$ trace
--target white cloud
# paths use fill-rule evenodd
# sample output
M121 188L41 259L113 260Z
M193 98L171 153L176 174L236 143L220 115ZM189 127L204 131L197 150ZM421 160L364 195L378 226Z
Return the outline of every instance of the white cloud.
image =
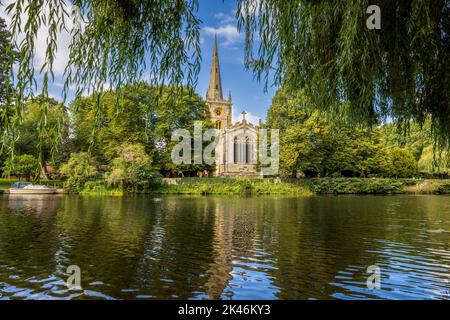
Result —
M208 26L202 29L206 35L214 36L216 34L222 39L221 44L224 46L229 46L234 44L243 40L243 34L239 33L236 27L230 24L222 26L220 26L216 28Z
M259 124L259 119L261 118L257 116L248 111L246 111L246 120L256 126L257 125ZM235 108L233 108L233 123L237 122L238 121L242 121L242 120L243 114L242 116L242 111L240 111Z
M219 21L219 24L222 25L232 24L235 23L236 18L235 17L234 11L229 14L221 12L214 14L214 18Z
M65 30L63 30L57 34L57 50L53 65L53 71L56 77L61 77L64 73L64 71L69 59L69 45L71 41L71 34ZM40 70L46 59L47 44L47 40L49 33L48 27L44 25L38 30L35 42L34 64L36 72ZM15 1L13 0L7 0L2 2L2 9L0 13L0 16L5 19L7 25L10 25L12 17L5 12L4 8ZM28 19L28 13L22 13L21 17L22 25L22 29ZM18 34L16 38L16 43L20 43L24 38L24 34ZM69 14L72 12L72 5L68 2L65 9ZM72 27L72 23L71 19L67 19L66 24L69 31ZM46 8L45 13L48 14L48 8ZM26 7L27 3L23 6Z

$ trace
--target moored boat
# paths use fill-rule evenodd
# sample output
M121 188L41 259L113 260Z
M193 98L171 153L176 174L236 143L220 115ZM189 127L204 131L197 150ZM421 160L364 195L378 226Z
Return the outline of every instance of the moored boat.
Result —
M9 194L52 194L56 193L57 189L42 185L33 185L32 183L28 182L17 182L12 184L10 189L9 190Z

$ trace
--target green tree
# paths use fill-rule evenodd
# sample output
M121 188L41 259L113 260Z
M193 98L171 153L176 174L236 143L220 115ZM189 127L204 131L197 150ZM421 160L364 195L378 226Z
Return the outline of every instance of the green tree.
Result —
M12 95L11 79L10 78L9 68L11 64L14 59L16 54L13 49L13 46L11 42L11 35L7 28L6 24L4 19L0 17L0 117L10 117L12 112L10 107ZM5 121L0 122L2 124L6 123L7 119L3 120ZM0 128L3 129L1 125Z
M420 172L429 173L435 173L439 174L446 173L450 173L450 151L442 151L436 153L432 145L429 145L424 148L418 161L418 165Z
M26 181L30 181L31 177L36 175L38 171L39 165L37 159L32 155L25 154L23 155L15 156L14 158L8 159L3 170L8 175L13 174L17 176L21 179L24 177L26 178Z
M140 190L147 190L156 184L159 176L159 174L155 173L151 166L151 160L150 155L146 154L144 146L139 144L129 144L119 147L117 151L118 157L113 160L108 174L107 175L107 181L110 186L117 186L125 190L136 192Z
M439 174L450 172L450 151L446 148L440 148L436 146L431 131L431 120L427 119L422 126L415 122L410 122L406 132L401 132L397 126L393 124L389 124L383 125L380 129L382 139L384 144L391 147L399 147L404 148L411 152L418 162L419 170L421 173L432 174L436 173Z
M397 147L394 147L389 150L390 172L390 176L398 178L409 178L417 175L418 171L418 166L417 162L412 153L405 149Z
M17 134L18 136L15 145L15 151L19 154L32 154L39 159L45 174L46 165L54 160L56 165L68 160L68 154L62 152L69 142L69 117L65 106L54 99L45 97L41 95L31 100L26 103L22 122Z
M64 184L64 188L67 192L76 193L82 190L85 183L91 178L95 177L97 174L97 169L92 158L88 153L84 152L77 153L72 153L68 162L62 165L60 169L60 173L67 178Z
M360 176L387 175L389 165L386 159L387 152L382 143L377 130L369 130L354 128L336 118L333 126L318 112L311 111L305 106L309 101L308 97L300 91L292 95L283 88L276 93L267 115L267 127L280 129L280 168L282 175L293 176L303 175L310 176Z
M246 39L245 66L253 70L259 79L274 76L274 84L282 84L294 92L302 88L311 99L310 108L320 110L331 116L343 115L354 122L364 124L369 127L388 117L396 122L407 124L410 119L416 119L420 124L430 115L434 135L442 145L450 146L450 8L448 0L419 0L403 1L379 0L374 2L355 0L326 0L320 1L298 0L238 0L238 26L240 30L244 29ZM370 15L365 12L372 3L381 8L381 30L370 30L365 24Z
M145 83L127 86L122 89L122 93L115 91L111 91L105 94L102 105L102 116L101 121L97 122L97 115L93 107L95 103L95 96L76 99L70 107L73 118L74 145L80 150L86 150L90 148L93 154L99 162L108 164L118 157L118 151L123 144L139 144L145 146L145 152L151 156L154 167L160 169L162 173L171 175L180 172L194 172L200 170L211 170L211 166L203 165L188 165L178 166L173 164L170 157L172 148L175 143L171 141L172 132L176 129L186 129L193 133L194 121L198 120L203 122L204 129L212 127L207 106L201 97L187 89L176 94L169 88L163 88L161 94L158 89Z
M17 0L7 6L6 11L11 17L11 31L14 38L23 37L27 40L18 42L18 60L17 69L12 70L16 75L19 99L34 91L35 69L41 70L43 81L43 93L47 92L48 84L53 75L58 38L67 37L71 39L64 92L68 92L69 86L75 89L79 97L83 91L93 90L96 94L103 91L105 82L117 89L126 83L136 83L144 73L151 74L155 84L161 81L171 84L180 85L186 81L191 86L195 85L200 65L200 21L195 14L198 9L198 0L131 1L115 0L73 0L70 7L65 1L44 0L40 1ZM43 31L47 38L47 46L43 64L36 67L33 57L35 50L38 33ZM100 106L96 102L95 109ZM16 107L21 108L20 102Z

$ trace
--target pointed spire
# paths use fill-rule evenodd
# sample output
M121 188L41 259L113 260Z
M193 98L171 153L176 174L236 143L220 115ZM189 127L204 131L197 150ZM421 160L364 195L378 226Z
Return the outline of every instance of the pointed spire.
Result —
M228 100L231 104L232 100L231 89L229 92Z
M222 87L221 82L220 65L219 61L218 48L217 35L216 33L214 43L214 49L213 53L212 62L209 85L206 98L209 100L223 100Z

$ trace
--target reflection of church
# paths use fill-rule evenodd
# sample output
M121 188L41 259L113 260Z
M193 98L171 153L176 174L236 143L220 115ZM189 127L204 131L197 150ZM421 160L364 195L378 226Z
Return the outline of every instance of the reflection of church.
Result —
M216 128L221 131L220 141L216 149L216 168L215 175L226 177L261 177L257 165L258 155L258 136L259 126L256 126L246 120L246 112L242 113L242 120L233 124L232 119L232 103L231 92L227 100L223 99L219 59L218 53L217 36L215 39L209 85L206 97L206 101L209 106L211 116Z

